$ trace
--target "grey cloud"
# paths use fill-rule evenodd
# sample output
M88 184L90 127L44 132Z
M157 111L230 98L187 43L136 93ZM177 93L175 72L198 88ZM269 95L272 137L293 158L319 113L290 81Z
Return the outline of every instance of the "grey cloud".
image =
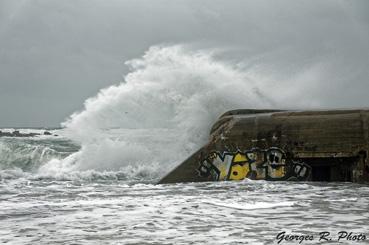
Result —
M284 81L289 81L317 64L321 64L321 76L316 78L319 90L312 85L306 93L313 99L318 99L322 107L367 106L369 101L366 92L369 87L369 6L368 1L247 1L191 0L187 1L151 0L120 1L116 0L105 1L89 0L66 1L46 0L20 1L0 0L0 126L56 126L75 110L81 109L84 100L106 86L119 82L127 71L124 61L141 56L150 46L162 43L182 43L191 45L197 48L223 48L228 51L223 53L220 58L243 64L245 68L256 67L278 80L285 86Z

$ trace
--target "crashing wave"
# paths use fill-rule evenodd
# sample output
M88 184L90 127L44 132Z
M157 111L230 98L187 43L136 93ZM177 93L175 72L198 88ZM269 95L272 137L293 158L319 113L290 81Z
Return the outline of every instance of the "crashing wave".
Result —
M81 172L110 172L129 171L131 176L139 176L147 168L152 175L160 177L206 142L211 125L219 115L228 110L238 108L247 108L270 107L270 100L259 91L258 85L254 80L249 78L248 73L241 71L236 66L214 59L214 52L204 51L192 51L178 45L166 47L153 47L148 50L141 59L132 60L127 63L131 70L122 83L101 90L97 96L86 100L83 111L75 113L63 124L63 134L81 146L78 151L63 157L59 153L47 148L39 149L35 147L30 150L36 153L29 159L20 159L20 162L36 161L37 173L46 176L60 176L64 174ZM20 155L24 154L18 149ZM144 174L142 178L149 176Z

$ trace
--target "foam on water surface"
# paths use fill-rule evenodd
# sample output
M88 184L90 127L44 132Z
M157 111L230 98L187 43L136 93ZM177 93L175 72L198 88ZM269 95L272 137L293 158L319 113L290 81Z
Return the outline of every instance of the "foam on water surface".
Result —
M271 244L276 242L276 235L283 231L299 234L312 234L316 236L322 231L337 232L343 229L357 233L367 232L368 224L367 203L369 199L368 189L363 190L361 185L345 183L291 183L281 182L271 184L265 181L241 182L197 183L178 184L172 185L132 184L125 181L83 182L78 181L38 180L23 181L19 179L6 183L0 182L0 242L10 242L14 244L34 243L41 244L55 243L104 244L187 244L191 243L202 244ZM343 196L351 202L337 201L337 195ZM343 241L339 244L351 244Z
M277 207L287 207L292 206L296 203L292 202L281 202L275 203L265 202L247 203L227 202L219 202L219 200L217 201L204 201L203 203L216 206L234 209L243 210L262 209L267 209Z

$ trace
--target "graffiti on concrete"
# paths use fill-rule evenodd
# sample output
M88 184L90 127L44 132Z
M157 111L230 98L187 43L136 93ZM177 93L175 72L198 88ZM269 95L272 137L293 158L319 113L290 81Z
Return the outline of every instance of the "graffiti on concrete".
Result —
M199 174L212 180L241 180L246 178L258 180L307 180L310 176L312 168L304 163L292 161L293 160L287 158L284 151L275 147L267 149L263 150L256 148L247 151L227 152L219 152L215 151L208 154L205 158L200 160L200 166L198 169Z

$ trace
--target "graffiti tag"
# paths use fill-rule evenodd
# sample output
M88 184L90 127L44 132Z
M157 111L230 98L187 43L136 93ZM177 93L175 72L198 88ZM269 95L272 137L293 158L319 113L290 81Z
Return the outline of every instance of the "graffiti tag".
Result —
M293 161L287 158L284 151L275 147L274 147L263 150L256 148L250 150L244 151L230 152L226 151L222 152L214 151L207 155L204 159L200 160L200 165L198 169L200 176L208 178L212 180L241 180L246 178L258 180L260 179L269 180L306 180L310 177L311 171L311 167L305 164L305 163Z

